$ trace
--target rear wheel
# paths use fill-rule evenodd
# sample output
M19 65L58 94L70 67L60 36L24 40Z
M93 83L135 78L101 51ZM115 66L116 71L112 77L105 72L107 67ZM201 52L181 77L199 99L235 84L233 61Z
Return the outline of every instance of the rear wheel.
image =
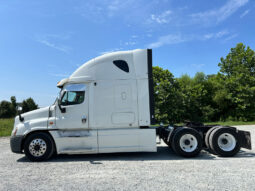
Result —
M54 143L51 137L51 136L46 133L42 132L38 132L40 133L34 133L30 135L25 139L24 146L24 151L27 158L32 161L41 161L49 159L53 154L54 152Z
M209 142L209 138L211 134L215 129L220 127L221 126L217 126L213 127L207 131L206 135L205 136L205 144L208 149L209 152L213 154L215 154L213 150L210 146Z
M198 132L194 129L188 128L183 128L177 129L176 132L175 132L172 140L172 144L171 144L174 151L178 154L184 157L192 157L197 156L200 152L202 148L202 138Z
M217 155L224 157L229 157L233 156L240 151L240 144L238 140L238 136L236 131L234 128L224 127L220 127L222 128L215 129L211 134L209 138L209 142L210 146Z

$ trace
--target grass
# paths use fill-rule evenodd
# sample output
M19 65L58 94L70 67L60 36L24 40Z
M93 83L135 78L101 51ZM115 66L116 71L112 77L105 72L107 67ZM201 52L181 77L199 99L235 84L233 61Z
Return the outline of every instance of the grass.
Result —
M229 126L244 125L255 125L255 121L246 122L242 121L227 121L223 122L219 121L221 122L207 122L203 124L209 125L218 124L224 126Z
M0 137L6 136L10 136L13 128L14 122L14 118L11 118L7 119L0 119Z

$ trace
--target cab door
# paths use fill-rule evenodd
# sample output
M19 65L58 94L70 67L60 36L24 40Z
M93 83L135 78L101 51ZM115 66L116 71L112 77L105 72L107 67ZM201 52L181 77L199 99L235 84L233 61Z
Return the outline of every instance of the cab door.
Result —
M97 134L97 130L90 129L89 124L89 113L88 109L89 101L89 85L83 84L68 84L63 87L61 92L58 104L56 108L56 126L58 130L56 138L56 141L58 153L98 153Z
M88 89L87 85L83 84L68 84L63 87L63 88L60 95L59 107L57 107L56 114L56 125L58 129L69 130L85 130L89 128L88 109L88 103L89 99L88 94Z

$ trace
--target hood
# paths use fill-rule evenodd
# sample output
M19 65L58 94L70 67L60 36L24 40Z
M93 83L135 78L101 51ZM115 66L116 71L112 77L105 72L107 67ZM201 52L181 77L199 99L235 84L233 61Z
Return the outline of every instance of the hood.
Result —
M17 135L24 135L25 132L28 132L34 129L35 128L47 128L48 124L47 124L49 116L49 108L51 107L44 107L46 108L42 108L28 112L21 114L21 115L24 119L23 123L22 121L21 123L18 116L16 116L14 126L13 133L17 128Z
M21 114L22 117L24 117L24 122L35 119L42 118L48 118L49 114L49 107L50 106L38 109L28 112Z

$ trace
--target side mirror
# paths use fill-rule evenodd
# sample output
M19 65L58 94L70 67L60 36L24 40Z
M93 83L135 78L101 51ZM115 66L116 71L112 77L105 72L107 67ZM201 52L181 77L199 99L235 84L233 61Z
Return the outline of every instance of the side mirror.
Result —
M17 106L17 111L20 112L21 112L23 108L21 106Z
M17 106L17 108L16 108L18 112L19 118L19 119L22 123L24 121L24 117L21 116L22 108L21 106Z
M61 106L61 102L59 98L58 100L58 106L61 112L62 113L66 113L66 108L62 108Z

